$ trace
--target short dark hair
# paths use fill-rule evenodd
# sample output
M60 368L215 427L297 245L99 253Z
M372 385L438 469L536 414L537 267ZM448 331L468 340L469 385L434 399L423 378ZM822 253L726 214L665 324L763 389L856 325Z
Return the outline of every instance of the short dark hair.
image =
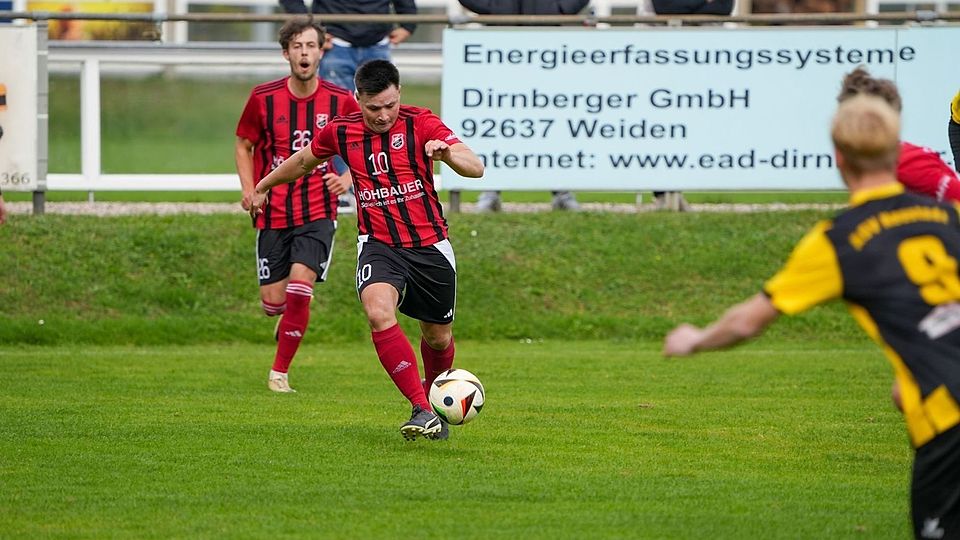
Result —
M841 103L850 98L860 94L875 96L883 99L897 112L902 111L902 101L896 85L892 80L876 78L871 76L867 70L862 66L845 75L837 100Z
M371 60L361 65L355 73L355 84L358 94L375 95L381 93L392 85L399 88L400 84L399 70L390 62L386 60Z
M311 28L316 30L318 37L318 44L321 48L324 44L326 31L322 25L311 17L297 17L286 22L279 31L279 43L283 50L287 50L290 43L296 36Z

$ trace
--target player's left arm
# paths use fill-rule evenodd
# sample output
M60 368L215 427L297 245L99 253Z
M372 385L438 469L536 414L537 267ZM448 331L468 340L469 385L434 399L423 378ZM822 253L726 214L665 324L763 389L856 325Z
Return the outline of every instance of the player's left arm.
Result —
M667 356L686 356L696 352L729 347L757 336L779 317L779 313L765 293L758 293L749 299L730 308L715 322L702 329L689 324L682 324L666 335L663 353Z
M435 161L442 161L463 177L476 178L482 177L484 172L484 164L466 144L459 142L450 145L441 140L433 139L426 142L424 146L426 154Z

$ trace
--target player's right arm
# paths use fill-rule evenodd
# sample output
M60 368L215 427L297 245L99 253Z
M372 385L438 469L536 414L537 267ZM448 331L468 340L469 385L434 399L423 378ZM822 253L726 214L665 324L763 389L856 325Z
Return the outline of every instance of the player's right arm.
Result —
M251 216L255 217L262 213L265 205L268 191L278 185L292 182L309 173L330 157L318 158L312 153L310 144L297 152L283 162L257 183L254 189L249 210Z
M248 139L238 136L235 143L235 160L236 168L241 185L242 198L241 203L244 210L249 210L255 186L253 154L254 144Z

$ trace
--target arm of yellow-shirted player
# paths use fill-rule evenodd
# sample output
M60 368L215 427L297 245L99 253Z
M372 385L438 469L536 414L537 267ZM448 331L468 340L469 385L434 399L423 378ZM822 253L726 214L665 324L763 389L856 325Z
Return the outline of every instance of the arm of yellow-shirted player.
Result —
M703 329L687 324L680 325L666 336L664 346L664 355L669 356L686 356L696 352L729 347L759 335L763 330L778 318L779 314L766 295L759 293L749 299L730 308L717 320Z
M702 329L688 324L681 324L666 336L663 351L666 356L685 356L696 352L728 347L757 336L782 313L791 314L800 312L815 305L840 296L842 292L842 280L834 249L825 234L830 222L820 222L799 242L784 266L776 275L765 284L764 291L728 309L717 321Z

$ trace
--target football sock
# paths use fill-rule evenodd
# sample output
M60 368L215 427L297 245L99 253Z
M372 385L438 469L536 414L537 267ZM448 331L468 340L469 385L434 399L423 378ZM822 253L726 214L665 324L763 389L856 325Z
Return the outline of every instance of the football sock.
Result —
M421 338L420 348L424 366L424 379L423 386L425 394L429 396L429 388L438 375L451 368L453 364L455 351L454 341L452 337L447 347L442 350L438 350L431 348L423 338Z
M385 370L402 394L414 405L418 405L425 410L430 408L422 388L415 352L399 325L399 323L385 330L371 332L373 342L382 365Z
M286 303L275 304L262 300L262 308L265 314L271 317L283 314L286 308Z
M272 370L286 374L292 360L298 349L305 333L309 319L310 311L309 306L313 291L312 285L305 281L290 281L286 288L286 309L280 323L277 350Z

